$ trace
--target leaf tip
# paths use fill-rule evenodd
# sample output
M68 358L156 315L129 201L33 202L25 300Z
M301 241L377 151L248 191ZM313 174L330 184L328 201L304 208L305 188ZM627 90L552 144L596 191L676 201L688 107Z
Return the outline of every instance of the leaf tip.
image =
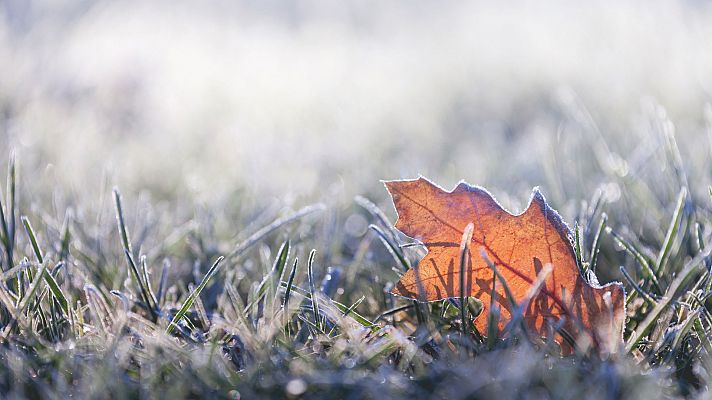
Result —
M546 199L542 193L539 186L534 186L536 187L533 187L531 196L530 203L535 203L541 207L549 206L546 200Z

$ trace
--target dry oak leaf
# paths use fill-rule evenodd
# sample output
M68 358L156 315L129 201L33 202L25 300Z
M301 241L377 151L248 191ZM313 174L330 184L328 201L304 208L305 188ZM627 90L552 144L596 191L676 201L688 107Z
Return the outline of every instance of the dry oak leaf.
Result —
M514 215L503 209L485 189L462 182L450 193L424 178L414 180L384 181L399 215L395 227L406 235L422 242L429 252L415 267L404 274L393 290L393 294L426 301L460 297L460 245L466 227L472 222L473 228L464 283L464 295L478 298L484 305L483 311L474 322L479 332L486 332L487 320L495 276L484 255L493 263L506 282L517 305L529 301L523 316L526 326L540 337L548 337L557 323L582 346L592 345L603 354L614 353L621 346L625 314L625 294L622 284L616 282L600 286L593 274L586 280L581 276L572 245L571 232L558 213L549 206L538 189L534 189L527 209L519 215ZM512 306L501 283L496 281L494 303L500 310L499 331L511 320ZM548 265L549 272L533 298L528 298L540 272ZM557 333L554 339L561 343L563 354L570 354L573 350Z

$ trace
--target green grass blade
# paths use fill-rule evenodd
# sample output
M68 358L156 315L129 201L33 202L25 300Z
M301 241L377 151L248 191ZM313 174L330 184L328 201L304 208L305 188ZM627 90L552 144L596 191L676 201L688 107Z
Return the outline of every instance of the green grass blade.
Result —
M703 347L708 354L712 354L712 342L710 341L710 337L705 331L700 319L696 319L694 322L694 328L697 335Z
M286 286L284 299L283 304L283 308L287 310L289 302L293 286L296 273L298 266L298 259L295 257L288 279Z
M22 313L26 310L29 304L32 300L38 289L42 281L41 277L45 274L47 269L47 265L43 263L40 266L38 273L35 278L31 281L30 286L24 295L18 308L18 312Z
M465 278L468 262L471 262L470 257L470 243L472 239L473 231L474 227L473 223L469 223L464 230L460 246L459 269L460 308L461 320L461 328L463 337L467 335L467 309L465 301Z
M600 249L600 239L606 227L608 217L604 212L601 216L600 220L591 248L591 253L590 266L591 270L595 272L598 260L598 256Z
M351 317L364 327L377 330L379 326L376 326L369 320L365 317L352 310L350 313ZM311 295L309 291L300 287L296 285L292 285L292 292L306 299L311 301ZM349 307L335 300L331 299L330 301L343 313L347 312L349 309ZM286 283L283 282L281 286L286 287ZM410 303L409 306L413 306Z
M370 214L374 217L385 227L390 227L391 225L388 219L383 211L374 203L365 197L361 196L356 196L354 199L355 202L364 209Z
M707 271L704 288L703 294L707 295L712 287L712 261L709 256L704 260ZM697 243L698 251L701 252L705 251L705 246L703 237L702 226L697 221L695 224L695 238Z
M697 309L688 315L687 319L678 327L676 334L671 346L673 353L675 353L680 350L680 347L684 339L687 334L693 327L696 321L698 321L701 313L701 309Z
M44 279L49 287L53 296L59 303L64 314L68 315L69 311L68 300L52 275L45 268L44 273L35 279L37 281ZM34 231L29 220L26 216L22 216L21 220L31 243L31 245L39 263L44 265L44 259Z
M169 324L166 331L169 335L177 324L185 315L194 302L196 298L205 287L210 280L218 271L222 261L225 259L221 256L212 265L203 278L198 286L191 292L182 305Z
M640 265L642 270L645 274L646 278L650 279L657 293L658 294L662 295L663 291L659 283L656 275L646 257L632 244L625 239L611 228L607 226L606 232L612 235L615 241L636 259L637 263Z
M6 218L7 222L7 235L6 240L8 245L6 247L7 255L9 264L13 264L15 238L16 230L16 189L16 162L15 155L12 154L9 161L7 184L7 205L8 209Z
M351 305L342 315L344 317L348 316L365 300L365 296L361 296L358 300Z
M148 292L148 296L152 302L152 307L159 311L158 305L158 301L156 295L153 290L151 285L150 280L147 262L147 258L144 254L140 259L141 270L143 278L143 282Z
M499 307L495 306L490 308L488 316L487 343L487 348L491 350L495 345L498 338L499 327L500 313Z
M305 207L290 215L274 220L273 222L257 231L245 240L237 245L226 257L229 260L241 255L250 248L266 236L282 226L293 222L313 213L323 211L326 207L320 203Z
M45 271L43 276L52 294L59 304L66 317L69 316L69 302L55 279L49 271Z
M124 249L124 251L127 261L130 270L139 287L139 292L142 299L153 318L155 322L157 319L157 314L155 309L152 305L149 294L143 284L142 279L137 266L134 261L128 249Z
M385 234L381 228L375 225L371 224L369 228L375 231L380 239L386 247L389 252L392 256L401 266L404 271L411 269L411 266L409 262L402 253L401 249Z
M152 303L152 297L145 285L141 274L134 260L131 247L128 230L125 223L124 215L121 200L121 196L118 188L114 188L113 193L117 224L127 262L135 280L139 288L140 293L143 300L152 317L153 321L157 321L158 316L155 303Z
M672 282L664 296L648 314L641 324L636 328L635 335L631 336L626 344L625 349L628 353L635 349L638 344L648 333L658 321L658 319L672 301L676 299L676 295L680 288L697 272L705 257L709 256L709 251L698 255L688 262Z
M374 322L380 321L382 319L386 317L394 314L398 312L406 310L414 307L414 304L410 303L411 304L407 304L395 307L385 311L378 315L374 320Z
M21 219L31 243L34 252L37 259L38 263L42 264L44 261L42 253L37 241L36 236L28 218L26 216L22 216Z
M289 255L290 245L289 239L280 246L277 255L271 269L260 283L257 291L257 295L253 301L247 305L247 311L260 302L270 288L276 289L281 278Z
M226 283L224 287L227 293L230 300L231 305L236 314L238 321L242 324L245 329L252 330L252 325L248 321L246 317L246 312L244 304L239 294L233 285L232 285Z
M116 186L113 190L114 201L116 214L117 223L123 247L125 251L127 251L130 256L133 257L129 235L128 231L126 227L124 215L121 200L121 194Z
M167 279L168 271L171 265L169 259L164 259L162 264L162 268L157 296L157 301L158 301L157 305L160 310L160 307L163 303L164 298L167 287Z
M582 276L585 277L587 276L584 265L584 257L582 247L582 238L580 232L581 228L576 220L574 227L574 250L578 267Z
M669 226L660 252L655 265L655 276L660 277L666 266L674 240L679 229L683 213L687 191L684 186L679 193L673 217Z
M310 253L307 264L309 285L312 305L312 309L314 316L316 326L319 327L321 326L321 320L319 312L318 300L315 294L316 290L314 278L313 273L313 266L316 250L312 249Z
M10 259L10 253L9 232L6 220L4 211L2 197L2 193L0 189L0 241L2 244L6 254L8 258L8 264L7 268L8 270L12 268L12 262Z
M62 231L62 237L59 256L60 260L65 261L69 258L69 251L70 243L71 239L70 226L72 222L72 212L68 211L65 216Z
M0 283L4 283L10 279L15 278L16 278L18 274L28 268L31 264L27 263L22 263L17 266L16 266L9 270L1 273L0 276ZM7 292L12 294L14 295L12 292Z
M279 282L282 280L285 269L289 256L291 242L288 240L281 245L274 263L272 270L274 271L272 275L273 279L274 286L277 287Z
M628 272L625 267L621 266L620 270L624 278L631 287L639 294L649 303L655 305L656 301L652 297L652 296L643 290L633 279ZM629 303L633 297L629 295L626 303Z
M282 305L283 314L284 318L283 323L286 327L286 332L288 335L291 331L292 317L289 307L289 303L296 273L298 266L298 258L295 257L286 285L285 293ZM281 286L281 279L280 284Z

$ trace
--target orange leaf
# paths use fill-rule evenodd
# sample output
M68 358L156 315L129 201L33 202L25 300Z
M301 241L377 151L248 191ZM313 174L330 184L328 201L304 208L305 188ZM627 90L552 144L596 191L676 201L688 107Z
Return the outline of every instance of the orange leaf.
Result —
M548 336L557 322L583 346L590 343L603 354L614 353L621 343L625 314L625 292L620 282L599 286L593 273L586 281L580 274L572 244L570 230L556 211L549 207L541 193L535 188L526 211L519 215L513 215L503 209L485 189L461 182L453 191L447 192L423 177L415 180L393 181L385 182L399 216L395 226L403 233L422 242L429 251L417 266L404 274L393 290L393 294L425 301L432 301L460 296L460 246L466 227L472 222L473 229L464 283L465 295L480 299L485 307L474 323L480 332L486 332L493 283L496 294L494 303L501 311L499 330L503 330L507 322L511 321L512 306L501 282L494 282L495 276L486 259L493 263L506 282L516 303L528 305L523 314L526 325L540 337ZM569 354L572 350L557 334L555 339L562 344L563 353ZM543 280L534 294L537 277ZM551 265L548 275L542 272L547 264Z

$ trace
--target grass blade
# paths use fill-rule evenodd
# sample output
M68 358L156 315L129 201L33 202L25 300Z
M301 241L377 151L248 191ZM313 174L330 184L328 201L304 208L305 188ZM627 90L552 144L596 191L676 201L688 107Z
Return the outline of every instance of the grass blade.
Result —
M468 261L470 261L470 256L469 245L472 239L474 225L471 221L466 227L463 233L460 248L460 270L459 268L460 300L461 326L463 336L467 335L466 311L465 294L465 275L467 268Z
M634 280L624 266L620 266L620 270L623 276L629 285L649 303L654 305L656 302L651 295L644 291ZM627 303L632 299L632 296L628 296Z
M588 275L585 269L585 265L583 252L582 245L581 228L576 220L574 227L574 251L579 269L582 276L585 277Z
M152 288L149 275L147 262L147 258L144 254L140 259L141 270L145 287L146 287L149 297L152 302L152 306L158 311L160 312L158 305L158 301L156 296Z
M69 316L69 302L55 279L50 272L46 270L43 276L52 294L59 304L66 317Z
M196 298L205 287L211 278L218 272L220 264L225 258L220 256L213 264L207 272L197 287L189 295L171 321L166 329L166 333L170 334L179 321L182 319L194 302Z
M352 310L349 315L360 324L365 327L374 330L378 330L379 327L375 325L365 317ZM292 285L292 290L293 294L296 294L306 299L311 301L311 295L309 291L300 287L296 285ZM334 304L342 313L346 313L349 309L349 307L335 300L331 299L330 302ZM281 286L286 287L286 283L283 282Z
M47 265L43 263L40 266L38 273L35 278L31 281L30 286L21 300L21 302L18 308L18 313L23 313L26 309L31 301L33 300L34 296L42 281L41 277L45 274L47 269Z
M590 266L591 270L595 272L597 264L599 251L600 251L600 239L602 234L606 227L608 217L604 212L601 216L600 220L591 248L591 253Z
M660 277L663 272L669 257L672 246L680 225L680 223L683 213L687 191L684 186L679 193L675 210L660 252L655 265L655 273L656 277Z
M288 309L289 300L291 295L292 288L294 283L294 280L298 266L298 260L299 259L295 258L286 286L285 295L283 303L283 308Z
M51 273L45 269L43 274L36 277L37 281L44 279L49 287L54 298L56 299L65 315L69 315L69 302ZM27 216L22 216L21 220L31 243L31 245L39 263L44 265L44 259L40 248L37 241L36 235ZM58 267L62 264L59 264L55 267Z
M132 253L131 244L128 231L126 227L122 205L121 200L121 196L119 190L115 187L113 191L117 223L122 243L124 250L128 252L131 257L133 257Z
M270 224L260 229L235 247L226 257L229 260L239 256L266 236L282 226L288 224L312 213L323 211L326 207L322 204L319 203L305 207L294 213L285 217L279 218L274 221Z
M14 153L12 154L9 161L7 181L7 215L2 218L4 234L4 241L7 259L10 268L13 266L15 237L16 191L16 166ZM0 204L0 213L2 209Z
M276 289L281 278L289 255L290 245L289 239L280 246L280 248L271 269L260 283L257 291L257 295L254 300L254 301L248 304L246 310L249 311L254 306L261 301L269 288Z
M368 199L362 196L356 196L354 199L355 202L364 209L375 218L381 225L389 230L390 235L390 239L395 239L395 237L392 226L390 222L384 213L376 204L372 202Z
M72 220L72 212L68 211L65 216L62 231L62 237L59 256L60 260L65 261L69 258L69 250L71 238L70 227Z
M639 326L637 327L634 335L630 337L625 347L626 352L630 353L636 348L638 344L648 333L658 321L659 317L671 302L676 299L675 294L683 285L690 278L698 271L698 267L702 264L705 257L709 256L709 250L698 255L687 263L672 282L665 295L656 305Z
M345 317L349 316L365 299L365 296L361 296L358 300L351 305L345 312L343 312L342 316Z
M38 244L36 237L29 220L26 216L22 216L21 219L31 243L34 252L37 259L38 263L42 264L44 261L43 256Z
M124 251L130 271L133 273L133 276L136 281L139 288L139 292L142 299L147 308L152 316L154 323L157 319L157 315L156 310L152 305L150 296L144 286L142 281L141 276L135 263L128 249L124 249Z
M156 309L156 305L152 302L152 298L142 279L142 275L139 271L133 257L129 235L125 222L120 193L118 188L114 188L113 191L117 224L127 262L139 289L142 298L151 315L154 322L159 318Z
M3 207L2 193L0 189L0 241L2 244L6 253L8 259L7 264L7 268L8 270L12 268L11 252L9 238L10 240L9 232L7 224Z
M313 264L316 252L314 249L310 252L307 264L308 272L308 276L312 306L312 310L314 315L315 323L318 328L321 325L320 320L319 310L317 297L315 295L316 290L315 287L315 283L313 275Z
M684 338L690 330L699 319L702 309L698 309L689 314L689 315L685 321L680 325L679 325L673 341L671 347L673 349L673 353L678 350Z
M159 309L163 302L166 290L168 270L169 270L171 265L169 259L164 259L163 262L160 280L159 281L159 286L157 296L157 301L158 301L157 305Z
M295 258L286 285L285 293L283 302L282 307L284 318L283 324L286 325L286 331L288 335L291 331L291 323L292 316L289 309L289 302L293 286L296 273L298 266L298 260L299 259Z
M645 274L646 278L650 279L658 295L662 295L663 291L659 283L655 273L651 267L649 262L645 256L643 256L637 248L608 226L605 231L612 235L615 241L636 259L642 270Z
M371 224L369 228L375 231L379 237L386 247L389 252L393 257L402 267L404 271L411 269L410 263L405 257L402 253L400 248L396 245L392 241L384 232L381 228L375 225Z

